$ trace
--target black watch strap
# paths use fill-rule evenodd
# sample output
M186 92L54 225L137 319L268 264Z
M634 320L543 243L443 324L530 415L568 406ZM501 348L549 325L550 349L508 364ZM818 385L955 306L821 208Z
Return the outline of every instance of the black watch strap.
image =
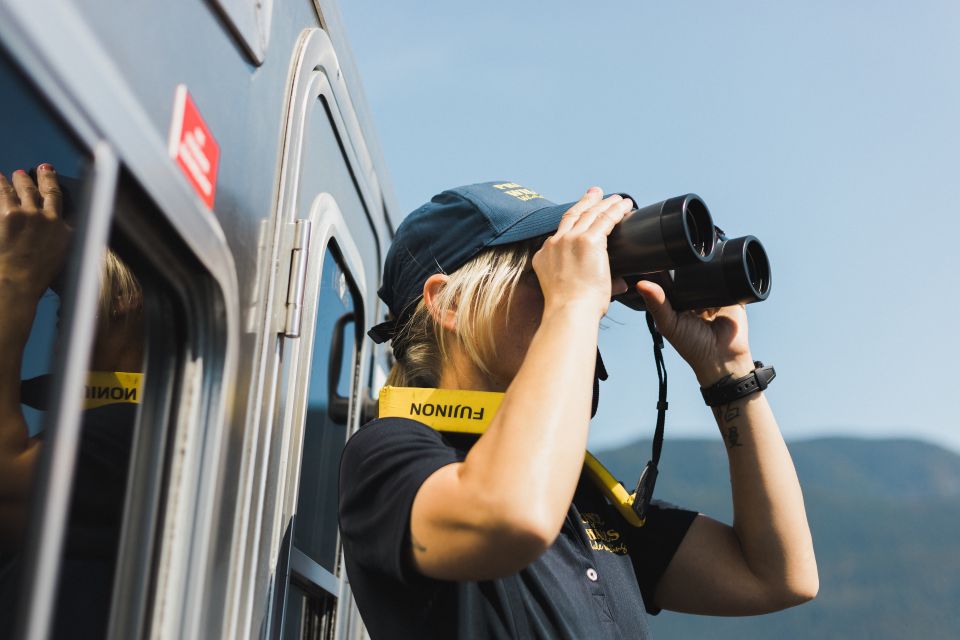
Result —
M734 380L724 379L709 387L701 388L701 392L707 405L713 407L727 404L756 392L764 390L775 377L776 373L773 366L764 366L762 362L756 360L754 364L756 368L750 373L743 377Z

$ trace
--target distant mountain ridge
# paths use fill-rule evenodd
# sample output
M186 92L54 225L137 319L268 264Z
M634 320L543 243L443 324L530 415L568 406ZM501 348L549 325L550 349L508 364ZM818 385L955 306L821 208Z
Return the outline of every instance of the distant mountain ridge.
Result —
M664 613L651 620L657 638L711 638L716 640L754 638L834 638L841 639L960 638L960 506L960 455L930 443L911 439L863 439L847 437L826 437L792 442L788 445L800 478L820 569L821 591L815 602L780 613L750 618L716 618ZM655 496L730 522L732 512L726 449L719 436L715 439L667 439L664 444ZM643 440L622 447L595 452L602 462L631 489L650 455L650 440Z
M804 490L843 491L863 497L918 498L943 498L960 497L960 455L928 442L911 439L866 439L847 437L823 437L789 442L788 446ZM700 486L699 480L713 480L719 472L726 476L727 458L725 446L719 436L715 439L666 439L663 447L658 484L666 487L669 479L676 481L685 491ZM595 452L613 473L627 483L633 485L650 455L650 440L641 440L621 447Z

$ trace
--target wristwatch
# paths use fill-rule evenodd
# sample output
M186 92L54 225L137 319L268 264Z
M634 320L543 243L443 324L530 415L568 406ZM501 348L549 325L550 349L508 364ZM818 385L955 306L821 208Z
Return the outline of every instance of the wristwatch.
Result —
M733 380L725 378L710 386L700 389L706 405L713 407L725 405L756 392L764 390L775 377L776 373L773 366L764 366L761 361L754 361L755 370L743 377Z

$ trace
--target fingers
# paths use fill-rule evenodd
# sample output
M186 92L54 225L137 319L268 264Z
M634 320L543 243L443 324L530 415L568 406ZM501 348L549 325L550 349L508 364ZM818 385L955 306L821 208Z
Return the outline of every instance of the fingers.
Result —
M40 209L40 199L38 190L32 178L24 170L19 170L13 173L13 186L19 199L21 208L33 211Z
M602 200L602 190L597 187L591 187L578 202L573 205L562 217L555 236L560 236L570 230L584 212L589 208Z
M612 230L633 208L633 201L615 194L606 199L598 206L583 214L574 227L573 231L593 232L605 236L609 235Z
M647 309L653 316L658 329L665 337L670 338L673 334L678 321L678 315L668 300L662 286L650 281L642 280L636 283L636 289L643 298Z
M4 175L0 172L0 210L4 213L13 209L19 207L19 200L13 187Z
M37 171L37 181L39 193L42 198L42 207L47 216L54 217L60 217L62 209L63 194L56 177L56 172L51 164L45 163L38 166Z
M721 309L720 307L712 307L714 308L698 309L694 311L697 317L703 320L709 321L714 319L720 313Z

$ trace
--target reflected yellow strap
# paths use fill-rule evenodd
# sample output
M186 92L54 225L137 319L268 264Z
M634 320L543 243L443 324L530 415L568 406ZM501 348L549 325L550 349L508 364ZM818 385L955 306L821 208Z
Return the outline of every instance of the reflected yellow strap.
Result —
M386 386L382 388L379 398L379 418L396 417L416 420L440 432L481 435L486 431L502 401L503 393L493 392L424 388L414 388ZM590 452L586 452L584 464L587 476L612 504L628 523L641 528L645 523L632 509L634 498Z
M84 394L84 410L92 409L108 405L123 403L137 404L141 403L143 374L126 372L108 372L92 371L88 373Z

